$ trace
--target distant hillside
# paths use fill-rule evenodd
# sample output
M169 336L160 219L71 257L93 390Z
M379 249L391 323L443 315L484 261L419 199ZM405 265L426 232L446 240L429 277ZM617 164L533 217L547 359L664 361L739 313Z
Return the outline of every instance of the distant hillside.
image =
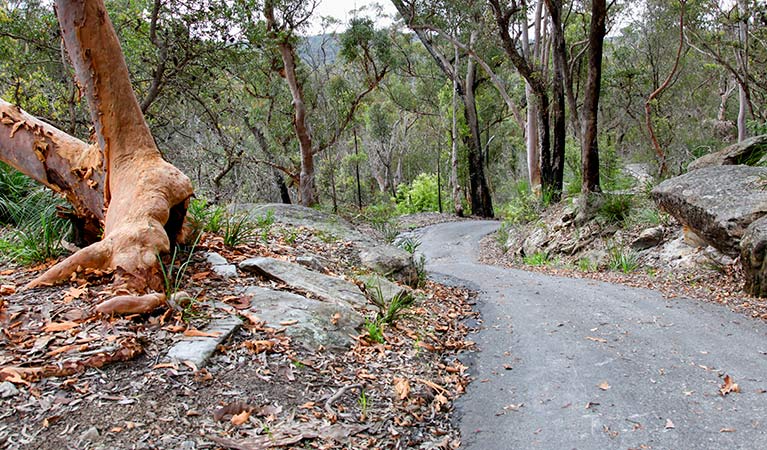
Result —
M320 62L324 60L328 65L334 63L337 58L340 48L340 44L337 36L333 34L322 34L320 35L308 36L303 39L299 47L298 52L301 59L305 62L309 64Z

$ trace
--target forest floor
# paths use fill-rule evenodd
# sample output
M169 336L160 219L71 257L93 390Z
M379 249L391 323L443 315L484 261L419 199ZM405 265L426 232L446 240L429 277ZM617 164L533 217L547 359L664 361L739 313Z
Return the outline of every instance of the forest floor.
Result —
M91 312L96 302L113 294L105 283L110 274L95 273L74 277L67 285L24 292L21 287L49 264L31 268L13 267L0 272L0 340L0 447L9 449L130 448L194 449L211 448L398 448L451 449L460 446L460 438L451 416L455 399L462 394L470 378L458 356L474 346L467 336L476 320L471 293L429 282L415 291L417 300L401 319L383 328L384 343L373 342L362 329L347 352L311 351L292 345L283 328L271 329L241 310L248 306L248 298L240 295L240 287L258 285L281 288L264 279L243 275L226 281L212 273L205 259L206 252L215 250L233 263L257 255L289 260L308 252L326 258L329 272L349 278L359 272L357 251L352 244L303 227L292 228L274 224L264 230L256 242L227 248L220 235L206 234L192 252L181 285L198 299L181 311L162 309L150 314L117 318L95 317ZM206 325L215 317L241 311L244 325L222 344L205 367L164 361L166 350L184 336L204 335ZM418 225L448 220L450 216L424 216L411 221Z

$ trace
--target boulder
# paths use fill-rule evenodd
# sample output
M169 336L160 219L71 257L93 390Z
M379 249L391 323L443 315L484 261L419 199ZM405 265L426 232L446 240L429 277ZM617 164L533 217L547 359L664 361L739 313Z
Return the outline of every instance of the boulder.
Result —
M418 274L411 254L402 249L386 245L377 245L372 247L364 248L359 254L360 259L363 266L378 273L409 285L413 285L417 282Z
M747 229L741 241L741 263L743 267L745 278L745 289L749 294L759 297L767 297L767 266L765 256L767 252L767 215L753 222Z
M652 196L659 208L675 217L678 221L685 225L706 242L729 256L736 256L740 254L740 241L748 226L767 212L767 191L763 186L763 179L767 178L767 168L732 165L705 167L665 181L652 190Z
M323 301L334 302L342 302L352 307L363 308L371 310L375 309L356 285L342 279L322 274L305 268L299 265L276 259L263 257L258 257L245 260L239 264L239 268L244 271L257 274L264 277L284 283L291 288L305 292L310 296Z
M631 248L636 251L645 250L657 246L663 241L664 233L664 227L658 226L659 227L654 227L643 230L640 234L631 244Z
M716 152L705 155L697 159L688 165L688 171L700 169L713 166L732 165L758 165L763 158L767 157L767 134L750 138Z
M267 326L273 328L285 328L285 333L302 346L309 350L316 350L321 346L327 349L336 350L346 350L353 342L352 336L359 334L358 329L364 324L364 317L342 301L322 301L287 292L277 291L260 287L247 287L243 294L251 297L251 311L261 319L265 321Z

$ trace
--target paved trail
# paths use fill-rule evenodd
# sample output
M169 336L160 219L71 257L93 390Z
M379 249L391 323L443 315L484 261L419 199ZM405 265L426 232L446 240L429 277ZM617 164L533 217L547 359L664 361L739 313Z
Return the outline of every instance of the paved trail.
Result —
M475 379L457 406L464 448L481 450L508 449L767 449L767 393L762 393L767 387L767 325L732 312L722 306L684 299L666 300L656 292L593 281L554 277L476 264L477 241L498 227L498 223L469 221L436 225L423 230L420 250L427 256L427 268L437 280L443 276L462 280L481 292L478 304L484 322L475 338L480 350L473 358L472 369ZM731 375L742 392L719 396L723 373Z

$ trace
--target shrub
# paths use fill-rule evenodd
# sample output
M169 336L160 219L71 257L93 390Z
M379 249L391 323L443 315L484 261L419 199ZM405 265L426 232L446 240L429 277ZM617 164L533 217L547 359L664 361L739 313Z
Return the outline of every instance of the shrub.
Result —
M610 224L622 224L632 211L633 201L632 195L626 194L604 194L602 197L601 202L597 210L597 216L604 222Z
M609 255L608 266L610 270L619 271L627 274L635 271L639 266L638 257L637 253L629 249L622 248L617 246L609 249Z
M512 225L528 223L539 219L543 209L546 205L545 201L541 201L531 192L527 182L521 181L516 184L511 201L500 208L500 214L505 223ZM552 197L546 196L549 200Z
M396 211L400 214L409 214L421 212L435 211L439 211L440 207L436 175L431 174L421 173L414 179L410 185L402 184L397 188L396 203ZM446 198L443 192L442 197L443 204Z

